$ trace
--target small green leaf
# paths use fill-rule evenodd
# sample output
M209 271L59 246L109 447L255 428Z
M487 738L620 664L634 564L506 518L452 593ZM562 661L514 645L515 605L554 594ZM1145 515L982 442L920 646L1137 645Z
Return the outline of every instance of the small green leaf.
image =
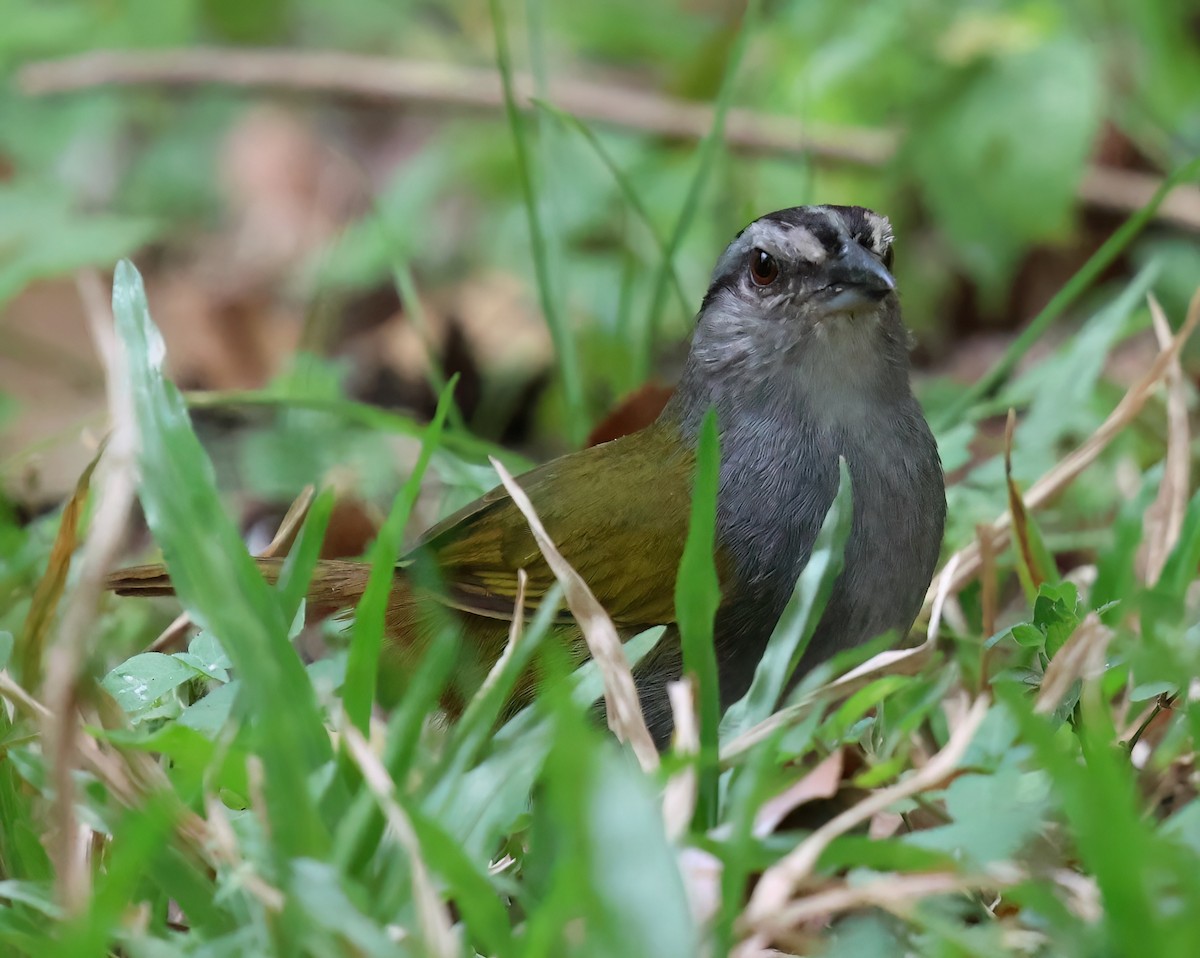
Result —
M215 738L228 720L241 687L240 681L235 679L211 691L201 699L184 709L177 721L180 725L194 729L211 738Z
M1052 658L1075 630L1080 621L1080 614L1077 587L1068 580L1058 583L1043 583L1034 604L1034 624L1046 637L1046 654Z
M1140 702L1149 700L1165 694L1174 693L1178 688L1178 684L1166 681L1154 681L1135 685L1129 694L1129 701L1134 702Z
M1031 648L1041 648L1046 640L1043 632L1035 626L1029 623L1022 623L1012 627L1011 634L1014 640L1021 646Z
M210 632L202 631L189 644L188 651L183 653L175 653L173 657L203 675L220 682L229 682L228 669L232 667L232 663L218 640Z
M1023 771L1014 765L1004 765L988 775L967 774L958 776L945 791L946 808L953 821L949 824L914 833L905 838L908 844L927 849L944 851L977 867L1013 858L1042 829L1044 819L1050 808L1050 784L1044 773Z
M246 700L248 712L261 735L265 793L274 836L286 854L318 852L328 840L328 834L308 789L309 775L333 754L307 674L287 635L288 622L277 593L267 585L220 500L212 464L194 433L181 394L164 376L165 348L160 332L153 323L141 277L131 263L122 260L115 271L112 306L138 432L139 493L147 521L162 551L176 592L196 623L219 635L242 680L255 690ZM173 660L180 669L187 664Z
M103 686L127 713L134 713L149 708L170 691L196 677L197 670L174 656L155 652L137 654L109 672L102 681Z

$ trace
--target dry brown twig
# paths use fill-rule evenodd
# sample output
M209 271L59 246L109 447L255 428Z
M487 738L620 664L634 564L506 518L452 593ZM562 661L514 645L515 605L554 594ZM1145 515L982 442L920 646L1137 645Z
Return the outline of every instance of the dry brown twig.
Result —
M660 759L645 721L629 664L624 654L620 638L612 621L584 581L563 557L545 530L530 501L513 477L497 459L489 457L505 488L525 518L545 559L561 585L569 608L587 643L590 654L599 669L604 685L604 696L609 727L620 741L628 742L644 772L658 769Z
M805 839L791 852L764 872L752 895L741 919L743 929L751 939L758 938L765 942L795 924L792 910L804 907L803 900L794 903L793 897L808 881L821 855L833 840L899 801L938 786L953 773L987 712L989 703L987 697L979 697L951 733L945 746L925 765L903 780L877 791L824 824Z
M1150 584L1156 582L1181 532L1190 492L1190 436L1185 379L1177 352L1165 370L1164 378L1167 394L1167 446L1163 475L1157 495L1144 515L1144 538L1138 564L1144 582ZM1171 339L1170 325L1157 299L1151 293L1147 298L1160 349L1167 349Z
M368 787L374 795L392 832L403 849L409 862L415 907L426 953L435 958L456 958L461 952L450 915L437 890L423 856L416 832L408 815L395 799L396 787L384 765L371 749L364 737L343 712L339 723L342 739Z
M664 826L669 841L676 842L685 834L694 814L697 798L698 778L695 764L689 764L668 779L663 791L662 802ZM667 692L674 721L673 745L677 755L691 756L698 754L700 747L699 727L697 718L694 683L689 675L680 680L667 684Z
M286 555L292 548L315 498L315 486L307 484L291 503L268 546L259 553L260 558L273 558Z
M78 706L78 685L87 654L87 641L103 589L104 578L123 542L136 491L135 454L137 432L123 355L116 342L111 313L100 277L94 270L77 275L77 284L92 339L104 369L112 427L99 488L98 502L80 560L81 574L65 605L56 640L48 651L44 695L48 713L42 718L42 732L54 790L53 815L55 825L50 844L59 899L69 914L83 909L89 896L90 876L84 859L78 854L74 775L83 734Z
M1139 414L1200 321L1200 289L1191 300L1184 324L1156 358L1145 375L1129 389L1111 413L1094 433L1035 482L1023 497L1026 509L1033 511L1047 504L1063 491L1089 466L1094 462L1113 439ZM950 562L933 578L925 599L925 609L929 609L946 579L950 582L949 591L957 592L978 575L983 567L979 541L974 541L955 553L951 560L957 560L952 568ZM992 545L997 551L1005 548L1011 540L1012 517L1008 511L991 523Z
M103 749L91 735L80 735L78 742L78 749L83 764L119 802L127 807L135 807L143 802L146 795L170 788L170 784L161 768L147 756L140 756L148 760L132 767L118 755ZM49 709L14 681L6 671L0 671L0 696L8 700L27 717L43 724L47 723L51 718ZM204 859L208 838L207 826L203 819L181 806L175 826L176 834L184 848L199 859Z
M1024 877L1014 870L1012 874L980 875L974 876L943 872L896 874L861 884L842 884L811 894L787 907L788 927L819 919L824 919L853 910L876 906L903 917L913 904L933 896L978 891L1014 883Z
M87 857L98 843L82 840L74 805L74 772L79 765L89 770L123 806L136 808L149 795L173 791L163 769L147 754L119 755L85 732L79 692L80 672L86 657L89 628L103 590L104 576L122 545L135 490L136 426L121 352L117 346L105 290L98 276L91 271L78 274L78 285L92 336L105 369L112 429L105 453L105 479L81 558L81 572L62 617L56 642L48 652L44 703L14 682L8 674L0 671L0 694L41 726L55 792L52 812L56 830L51 839L59 898L69 912L86 906L90 882ZM198 860L207 860L208 827L205 821L182 805L175 809L174 833L182 848ZM92 708L86 721L104 724Z
M1103 624L1096 612L1091 612L1075 629L1072 634L1050 661L1044 674L1034 709L1036 713L1045 714L1052 712L1065 697L1076 680L1086 680L1096 678L1103 674L1105 665L1105 652L1114 635L1113 631Z
M384 100L419 105L500 110L505 100L496 70L335 52L194 48L168 51L105 51L28 64L19 72L20 87L29 95L60 94L106 86L148 86L186 87L216 85ZM724 135L730 148L744 152L804 156L820 162L878 167L892 161L899 143L894 131L803 123L792 118L734 109L727 114ZM712 129L711 105L617 85L561 77L552 81L552 103L581 119L673 138L699 140ZM1106 166L1090 166L1076 189L1080 201L1096 208L1130 214L1146 205L1162 181L1154 175ZM1156 217L1189 229L1200 229L1200 188L1181 185L1163 200ZM531 77L519 74L513 78L519 105L530 109L535 86Z

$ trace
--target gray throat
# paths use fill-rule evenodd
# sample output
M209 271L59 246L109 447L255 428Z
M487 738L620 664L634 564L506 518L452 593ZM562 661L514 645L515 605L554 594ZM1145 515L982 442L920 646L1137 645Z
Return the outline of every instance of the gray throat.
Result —
M726 341L713 329L729 329L730 323L708 324L702 314L689 360L675 397L662 416L694 442L706 410L715 407L721 436L721 462L717 525L717 540L734 570L717 622L717 650L722 669L722 699L728 702L744 693L761 652L811 553L814 541L838 488L840 456L846 459L851 477L854 517L843 569L801 667L801 673L840 649L857 645L889 630L906 631L915 617L937 559L945 517L943 477L935 443L908 383L907 335L891 303L876 317L845 317L858 327L811 335L795 346L771 352Z

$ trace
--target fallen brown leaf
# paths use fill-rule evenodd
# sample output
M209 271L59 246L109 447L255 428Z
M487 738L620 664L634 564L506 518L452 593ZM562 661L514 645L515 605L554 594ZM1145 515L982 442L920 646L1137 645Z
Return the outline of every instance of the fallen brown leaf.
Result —
M27 688L36 689L41 682L41 670L45 641L67 582L73 556L78 544L78 526L87 497L92 475L104 449L103 444L76 482L75 490L63 509L58 530L48 558L47 567L34 592L16 652L22 682Z
M762 803L755 817L753 834L761 838L771 834L791 811L803 804L819 799L831 798L838 792L843 772L843 750L839 748L823 760L799 780L777 795Z
M810 878L821 855L832 841L897 802L939 785L954 771L987 713L989 703L986 697L979 697L961 721L953 730L947 743L927 764L896 784L874 792L865 799L835 817L815 831L790 853L763 873L739 922L747 935L760 933L768 938L794 924L788 909L794 895Z

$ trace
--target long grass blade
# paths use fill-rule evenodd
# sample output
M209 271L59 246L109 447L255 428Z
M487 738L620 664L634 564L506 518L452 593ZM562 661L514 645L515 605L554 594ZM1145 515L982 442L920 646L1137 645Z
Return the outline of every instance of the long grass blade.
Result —
M735 41L732 46L715 102L711 129L697 149L696 169L674 228L668 241L663 263L656 277L644 334L642 349L635 354L635 361L640 361L639 378L644 378L656 344L669 278L672 274L674 258L691 225L707 183L719 149L723 143L725 119L731 104L736 77L750 37L754 30L758 14L758 0L749 0Z
M536 100L533 105L549 113L561 122L577 131L590 146L612 177L628 206L642 223L657 248L682 311L686 315L692 311L692 305L688 298L674 262L674 258L654 224L653 219L636 188L596 133L578 118L546 101Z
M934 424L935 432L942 432L962 419L976 403L992 394L1009 376L1025 353L1116 259L1152 220L1161 203L1176 186L1200 177L1200 157L1196 157L1170 173L1161 183L1149 202L1125 221L1051 299L1009 346L999 360L951 406L938 416Z
M728 709L721 725L721 740L730 741L767 718L777 707L786 684L796 667L815 629L836 579L841 572L844 547L850 531L852 516L852 491L848 467L843 458L839 461L840 477L839 489L826 515L814 544L812 552L756 669L751 686L744 697Z
M312 686L297 653L288 640L288 624L279 599L259 573L217 494L212 466L192 429L181 394L163 375L164 347L160 334L152 322L141 277L127 260L116 267L112 304L118 336L126 352L140 440L141 499L148 522L164 554L173 585L196 624L218 636L251 694L242 697L261 735L266 804L279 849L293 855L318 853L327 844L328 834L310 798L309 775L331 756L329 741L316 706Z
M682 645L684 670L694 678L699 711L700 749L696 823L702 827L711 827L717 819L717 773L718 727L720 722L718 676L714 639L714 618L721 599L715 563L715 528L720 459L716 412L710 409L702 423L696 457L696 472L688 536L680 565L676 587L676 616Z
M367 585L355 613L342 695L347 714L357 729L367 733L384 636L384 626L388 603L395 578L395 569L409 515L418 495L427 466L441 437L445 420L453 400L454 379L442 391L435 414L423 437L421 451L410 475L396 496L389 514L370 551L371 568Z
M574 334L555 294L551 269L551 254L539 207L539 197L535 184L524 116L517 103L506 25L501 0L489 0L495 36L497 66L501 75L506 115L511 131L530 234L540 304L554 344L564 391L569 438L577 445L583 441L588 427L588 419Z

